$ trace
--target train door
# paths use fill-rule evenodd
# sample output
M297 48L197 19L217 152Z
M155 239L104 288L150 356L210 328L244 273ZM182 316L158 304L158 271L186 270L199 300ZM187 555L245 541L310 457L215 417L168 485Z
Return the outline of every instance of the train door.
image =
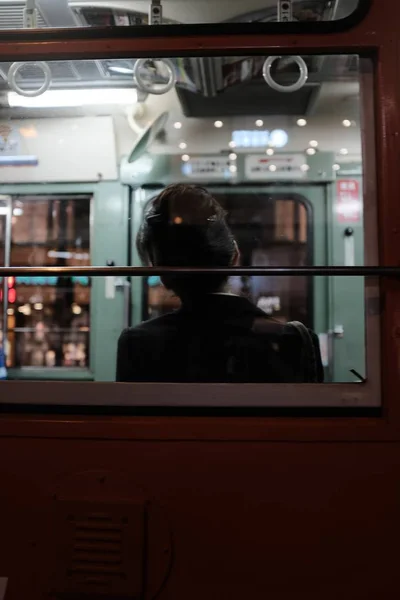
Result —
M286 185L282 184L262 185L215 186L211 184L208 188L226 209L228 221L236 237L241 253L243 266L286 266L290 267L326 264L328 246L326 222L326 213L328 209L327 189L326 185ZM318 332L323 343L328 339L329 322L328 313L328 283L325 277L312 278L304 277L273 277L257 276L248 278L232 278L230 284L235 293L246 295L267 314L281 321L301 320ZM132 297L132 324L136 324L142 320L158 316L179 306L179 299L163 287L158 276L144 278L140 285L134 286ZM134 239L146 204L162 187L152 186L132 191L133 211L132 239ZM333 361L324 353L324 363L330 380L334 378ZM131 264L139 264L135 248L132 244Z

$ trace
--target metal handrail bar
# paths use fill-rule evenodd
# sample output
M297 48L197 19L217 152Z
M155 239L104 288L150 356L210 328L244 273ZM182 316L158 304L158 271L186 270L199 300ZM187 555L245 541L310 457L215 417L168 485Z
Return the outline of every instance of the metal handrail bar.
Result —
M94 267L0 267L0 277L17 276L39 276L56 275L61 277L78 276L155 276L160 276L172 273L184 275L197 274L201 275L210 274L245 276L265 275L282 276L351 276L374 277L400 277L400 267L386 266L357 266L353 267L335 266L278 267L219 267L215 268L205 267L200 268L180 267L145 267L123 266L118 267L92 266Z

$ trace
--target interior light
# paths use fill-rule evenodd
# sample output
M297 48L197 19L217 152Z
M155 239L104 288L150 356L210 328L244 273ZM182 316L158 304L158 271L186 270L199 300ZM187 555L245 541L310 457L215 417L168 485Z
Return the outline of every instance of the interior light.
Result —
M315 148L308 148L306 151L307 154L310 155L315 155L316 153L316 152Z
M15 207L13 210L13 216L17 216L16 217L24 215L23 214L23 209L19 207Z
M303 118L299 118L297 121L297 125L301 127L303 127L307 125L307 120Z
M306 172L310 170L310 166L307 164L302 164L300 167L301 171Z
M214 122L214 126L217 128L222 128L223 126L223 122L219 120L218 120Z
M180 142L179 144L179 148L183 150L185 150L187 147L187 143L185 142Z
M351 123L352 124L350 120L346 119L345 118L342 122L343 126L346 127L351 127Z
M349 151L347 150L349 149L343 148L341 149L340 150L340 154L343 155L347 155Z
M178 121L174 123L174 128L177 129L181 129L182 127L182 123Z
M7 315L10 316L14 315L14 310L13 308L9 308L8 310L7 308Z
M114 66L114 65L108 67L109 71L120 74L132 75L133 73L133 68L126 67L120 66Z
M230 153L229 155L229 159L233 161L237 159L237 154L235 153Z
M262 127L264 124L263 120L259 119L255 121L255 125L258 127Z
M82 313L82 309L79 305L74 303L72 306L72 310L73 314L78 315Z
M339 171L340 169L340 165L338 164L334 164L332 167L333 170L335 171Z
M269 145L276 148L283 148L287 144L289 139L288 135L286 131L279 129L275 129L277 130L273 130L270 134L270 138Z
M43 309L43 304L41 303L35 303L34 305L34 309L38 311L44 310Z
M266 154L270 156L274 155L274 150L272 148L268 148L266 151Z
M237 145L235 141L230 141L229 143L229 147L232 149L236 148L236 144Z
M31 306L28 304L24 304L18 308L18 312L19 312L27 316L31 315Z
M106 88L96 89L55 90L48 90L39 96L33 97L28 97L22 96L14 92L8 92L8 103L10 107L45 108L70 107L77 107L95 105L129 105L137 103L137 91L133 88Z
M318 146L318 141L314 140L312 140L309 142L309 146L313 148L317 148Z
M277 166L273 164L272 163L269 167L269 169L271 172L275 172L277 170Z
M184 154L185 155L182 155L181 159L183 160L181 161L188 162L190 160L190 156L188 154Z
M237 166L235 165L231 165L230 164L229 169L231 173L236 173L237 171Z

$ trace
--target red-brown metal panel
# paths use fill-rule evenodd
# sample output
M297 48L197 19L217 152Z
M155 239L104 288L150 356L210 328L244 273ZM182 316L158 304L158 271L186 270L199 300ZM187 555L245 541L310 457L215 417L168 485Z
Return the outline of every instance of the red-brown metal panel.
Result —
M168 557L170 549L165 540L171 532L172 564L170 574L160 587L159 598L172 600L206 598L258 598L323 600L393 599L398 593L397 543L399 536L400 399L400 283L389 279L382 284L383 303L382 328L384 413L382 419L333 419L90 417L43 417L2 415L0 419L0 576L10 577L6 600L43 599L52 567L52 539L48 518L57 485L81 472L123 473L127 482L124 494L116 485L113 502L128 497L134 505L138 489L163 512L160 539ZM59 59L100 57L265 52L279 49L280 53L362 52L376 57L376 162L380 236L380 265L400 265L400 171L397 164L400 153L400 47L397 28L400 21L400 4L391 0L375 0L367 18L353 30L324 36L276 35L135 39L63 40L61 30L57 41L0 41L0 59ZM145 549L148 564L157 564L157 579L161 579L165 565ZM161 549L150 533L146 538L158 558ZM73 499L82 500L83 487L71 485ZM92 503L105 501L100 491ZM150 586L155 576L148 575Z
M90 473L94 469L111 474L116 482L120 472L124 473L124 484L119 484L113 499L138 501L138 490L160 507L172 535L172 563L169 576L161 586L159 598L166 600L216 598L260 598L326 600L392 599L399 583L397 547L399 538L400 444L341 444L201 442L132 442L77 440L10 440L0 441L0 453L4 458L1 468L2 495L0 561L1 573L9 577L8 600L38 600L46 589L53 568L54 538L60 531L53 532L49 524L54 492L68 482L69 496L90 494L100 502L110 501L110 492L94 492L90 485L73 485L80 478L73 473ZM157 551L170 548L160 534L154 541Z

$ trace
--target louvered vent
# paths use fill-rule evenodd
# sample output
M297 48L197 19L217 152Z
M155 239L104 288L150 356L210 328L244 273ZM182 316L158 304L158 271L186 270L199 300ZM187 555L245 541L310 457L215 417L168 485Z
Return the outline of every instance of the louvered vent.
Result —
M142 590L144 535L144 512L143 505L84 503L60 503L60 509L54 533L55 537L55 578L52 594L59 598L84 598L88 600L95 598L116 598L120 600L140 598Z
M123 534L123 519L119 522L113 519L111 515L103 514L93 514L86 517L69 517L74 524L73 551L68 576L86 585L94 584L108 587L113 578L126 578L123 566L122 540Z
M0 29L23 29L23 11L25 7L25 3L26 2L22 1L19 3L14 2L7 4L0 3ZM47 27L47 24L43 18L43 17L38 10L37 24L39 28Z

